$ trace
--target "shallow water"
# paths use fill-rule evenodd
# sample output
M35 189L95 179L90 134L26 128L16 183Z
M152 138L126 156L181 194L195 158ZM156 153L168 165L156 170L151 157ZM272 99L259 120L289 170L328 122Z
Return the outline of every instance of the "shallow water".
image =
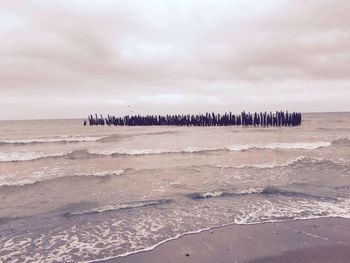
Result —
M116 257L152 248L158 244L186 233L232 223L245 224L331 216L350 218L350 113L306 114L301 127L272 127L268 128L234 127L84 127L81 120L13 121L0 121L0 248L0 262L85 262Z

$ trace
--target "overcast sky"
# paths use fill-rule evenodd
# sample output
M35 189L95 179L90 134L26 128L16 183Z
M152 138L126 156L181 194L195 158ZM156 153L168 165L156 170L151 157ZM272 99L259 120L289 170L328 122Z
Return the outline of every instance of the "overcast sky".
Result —
M89 113L108 113L119 115L134 113L146 114L167 113L192 113L209 111L232 112L279 109L305 111L350 111L350 0L342 0L156 0L116 0L0 0L0 119L72 118L85 116Z

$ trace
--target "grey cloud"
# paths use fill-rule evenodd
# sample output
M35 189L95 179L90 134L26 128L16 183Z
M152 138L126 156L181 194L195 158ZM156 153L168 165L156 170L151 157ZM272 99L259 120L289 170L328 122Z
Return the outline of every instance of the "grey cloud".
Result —
M3 13L14 18L18 22L8 25L6 30L0 30L0 87L2 95L1 101L7 112L15 111L16 96L22 96L18 102L33 109L32 96L44 96L49 101L56 97L65 98L69 96L78 104L84 99L102 110L103 101L109 99L117 104L122 98L122 105L132 102L140 104L139 110L153 102L154 107L162 108L154 101L172 95L182 99L182 104L192 109L198 109L202 107L193 97L202 95L205 102L208 96L219 102L214 106L218 109L230 108L238 95L243 98L242 105L265 105L266 99L260 89L299 94L301 90L289 83L298 83L302 85L308 100L315 95L311 109L320 108L325 99L319 91L319 86L329 86L344 93L350 77L350 18L347 11L350 7L350 2L345 0L282 1L262 11L255 7L254 12L241 6L259 4L253 1L219 1L215 4L211 1L154 1L152 6L144 1L112 1L107 5L94 8L81 1L7 1L1 2L0 20ZM341 101L339 109L344 110L346 104L342 95L326 92L336 100ZM282 93L273 105L282 105ZM299 100L292 98L289 105L296 105ZM219 91L224 92L225 96L220 96ZM90 101L89 97L94 97L96 101ZM68 103L72 109L75 104Z

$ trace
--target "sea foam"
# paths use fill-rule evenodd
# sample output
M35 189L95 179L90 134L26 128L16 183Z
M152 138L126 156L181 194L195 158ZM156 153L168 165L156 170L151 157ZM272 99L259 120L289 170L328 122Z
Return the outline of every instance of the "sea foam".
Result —
M68 136L56 136L44 137L32 138L12 139L8 139L0 140L0 144L25 144L44 143L62 143L83 142L93 142L101 140L108 137L109 136L79 136L71 135L73 136L66 135Z
M68 155L72 153L72 151L66 152L58 152L54 153L44 152L22 151L16 151L14 152L0 152L0 162L12 162L29 161L52 157L60 157Z
M129 149L118 148L110 150L91 150L87 151L91 154L98 155L103 155L107 156L112 155L155 155L162 154L183 153L197 153L201 152L216 151L221 149L219 148L204 148L190 147L186 147L188 148L180 149L133 149L127 150Z
M261 195L256 195L252 198L242 198L235 200L210 198L199 202L194 202L189 205L187 201L171 207L164 206L160 209L155 209L151 206L133 211L132 216L124 210L118 210L111 217L97 211L98 215L94 216L90 215L86 221L74 216L64 222L64 227L44 226L38 230L28 231L21 233L11 233L3 239L4 252L0 257L5 263L13 258L25 259L29 261L66 262L95 262L124 256L153 249L161 244L187 234L196 233L218 227L236 224L241 224L245 225L272 222L281 222L289 220L329 217L335 217L350 218L349 207L350 203L347 199L339 201L307 199L296 196L291 202L290 197L283 197L278 200L270 200ZM34 251L30 249L33 243L38 245ZM52 245L51 249L47 249L47 244Z
M126 170L120 169L119 170L103 171L91 172L81 173L77 173L70 175L49 175L45 172L36 172L32 175L26 178L13 180L13 179L17 177L13 175L2 176L0 179L0 187L7 186L24 186L31 185L35 184L39 182L52 180L60 178L84 177L102 177L115 176L119 176L125 173L127 169Z
M266 149L271 150L312 150L331 146L333 142L299 142L295 143L277 143L255 144L241 144L233 145L218 147L208 147L204 148L194 147L188 147L181 149L129 149L117 148L109 150L91 150L87 151L91 154L108 156L111 155L150 155L165 154L188 153L201 153L217 151L237 151L258 150L262 150Z
M281 150L285 149L289 149L310 150L316 149L324 147L328 147L332 145L332 143L330 142L299 142L295 143L278 143L256 144L252 144L232 145L227 148L231 151L242 151L254 149L263 150L263 149L276 150L281 149Z
M142 207L152 206L164 204L169 204L167 203L173 202L173 200L167 199L164 199L160 200L150 200L138 201L120 204L114 204L100 207L83 210L75 211L65 215L67 216L71 216L84 215L100 213L125 209L141 208Z
M238 165L215 165L212 167L219 168L223 168L244 169L248 168L263 169L268 169L288 167L301 166L316 165L327 164L331 166L339 166L348 167L350 164L346 161L348 160L338 158L337 160L325 158L319 158L315 157L305 156L301 155L303 156L298 156L282 163L273 162L271 163L250 164Z

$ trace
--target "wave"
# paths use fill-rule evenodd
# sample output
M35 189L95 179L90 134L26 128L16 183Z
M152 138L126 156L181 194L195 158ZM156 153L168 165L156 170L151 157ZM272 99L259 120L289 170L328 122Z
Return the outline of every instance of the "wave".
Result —
M137 136L158 135L176 134L180 132L174 131L163 131L161 132L145 133L125 135L116 134L108 135L95 136L91 135L92 136L86 135L71 135L55 136L39 137L31 138L9 139L4 139L0 140L0 144L28 144L51 143L68 143L91 142L97 142L95 141L108 142L114 141L117 139L127 138Z
M96 172L86 173L82 173L76 174L73 176L86 176L99 177L116 176L122 175L122 174L127 171L125 170L119 169L121 170L108 171Z
M350 146L350 139L348 138L339 138L334 140L330 143L334 146Z
M188 153L202 153L220 151L236 151L259 150L269 149L270 150L281 150L285 149L298 150L310 150L333 146L336 147L342 147L350 145L350 140L347 138L340 138L329 142L287 143L248 144L234 145L226 147L217 147L207 148L189 147L182 149L128 149L118 148L110 150L97 150L61 152L57 153L35 152L0 152L0 162L30 161L44 158L69 156L72 158L85 158L90 155L110 156L117 155L128 155L132 156L145 155L171 154ZM106 137L95 137L90 141L98 140ZM260 168L268 168L263 163ZM251 165L258 168L261 165ZM271 164L271 166L276 166L275 164Z
M228 197L248 195L255 195L259 194L260 195L275 196L277 195L291 197L299 197L315 199L324 200L334 201L338 201L338 198L320 196L296 191L291 191L276 187L272 186L268 186L263 188L252 188L233 191L218 191L220 190L197 193L191 193L186 196L194 200L206 199L209 198Z
M119 176L123 174L128 170L126 168L125 170L119 169L121 170L105 171L97 172L79 173L71 175L63 176L59 176L48 178L50 177L42 177L38 176L34 178L25 179L21 180L17 180L13 182L6 181L6 179L2 179L2 181L0 181L0 187L19 187L37 184L37 183L42 182L46 182L46 181L62 179L76 177L108 177Z
M234 191L230 191L218 190L205 192L193 193L187 194L187 198L188 197L195 200L199 199L203 199L221 197L226 197L242 195L253 194L262 193L262 192L264 188L248 188L250 189L245 189Z
M129 209L139 208L143 207L154 206L165 204L168 204L175 201L171 199L162 199L160 200L150 200L131 202L120 204L116 204L99 207L85 210L80 210L68 213L63 216L69 217L72 216L86 215L95 214L114 211Z
M242 144L232 145L225 147L213 147L205 148L193 147L189 147L182 149L128 149L118 148L110 150L91 150L87 151L91 154L96 155L110 156L115 155L152 155L163 154L186 153L201 153L217 151L236 151L259 150L312 150L327 147L334 145L344 145L344 143L350 143L350 142L347 138L343 138L328 142L325 141L313 142L275 143L255 144Z
M259 194L263 193L264 189L265 188L251 188L249 189L245 189L234 191L230 191L218 190L205 192L193 193L192 193L185 195L191 199L196 200L211 198L226 197L238 196L242 195L255 194Z
M291 191L275 187L271 186L267 186L262 190L261 194L266 195L280 195L290 197L300 197L314 199L332 201L339 201L340 199L334 197L324 196L315 195L301 192L293 191Z
M299 156L297 157L292 159L284 163L272 163L252 164L242 165L230 166L214 165L213 167L217 168L221 168L228 169L226 168L239 169L244 169L248 168L257 169L271 169L275 168L292 167L296 167L314 165L322 165L347 167L350 166L350 164L345 162L345 160L343 161L338 161L331 159L324 158L320 158L305 156Z
M66 152L58 152L54 153L42 152L34 152L29 151L25 152L0 152L0 162L12 162L31 161L45 158L58 157L62 157L68 155L72 153L72 151Z
M325 158L320 158L305 156L300 156L290 161L283 164L272 167L270 168L281 168L285 167L296 168L300 168L312 166L326 166L329 168L338 168L343 170L344 169L349 169L350 165L346 160L337 160Z
M342 162L324 158L319 158L304 156L299 156L295 158L284 163L279 164L273 163L268 163L248 165L224 166L215 165L193 166L179 166L174 169L182 169L186 168L195 169L201 168L206 169L206 168L227 169L279 169L289 168L293 169L314 166L324 166L336 168L344 170L350 169L350 163ZM59 178L70 177L77 177L81 176L94 177L100 177L117 176L121 175L130 170L136 172L142 172L150 170L148 169L142 169L136 170L128 168L129 169L123 169L108 171L102 171L79 173L74 174L66 176L57 176L49 178L43 174L43 176L36 176L32 178L20 180L14 182L0 181L0 186L22 186L36 183L41 181L45 181ZM211 192L202 193L196 198L200 198L202 197L207 198L214 197L222 195L228 195L228 193L220 190ZM235 194L253 193L255 192L262 191L262 189L258 189L250 188L251 189L242 190L239 192L235 192Z
M304 156L299 156L282 164L269 163L250 165L224 166L211 165L197 166L179 166L174 168L182 169L186 168L195 169L201 168L232 169L265 169L269 170L278 169L296 169L323 166L316 169L321 169L325 166L329 168L340 169L343 171L350 171L350 163L343 161L338 161L330 159L324 158L319 158ZM66 176L58 176L51 178L53 179L65 177L77 177L81 176L94 177L99 177L118 176L123 174L128 171L139 172L149 171L149 169L135 169L126 168L128 169L123 169L108 171L101 171L82 173L77 173L72 175ZM259 193L263 191L263 189L250 188L228 193L221 190L214 191L201 193L197 195L193 193L193 197L198 198L206 198L236 194ZM40 181L50 180L52 179L45 179L37 177L33 179L27 179L19 181L13 183L3 182L2 184L0 180L0 186L7 185L16 185L20 186L29 184L33 184ZM271 171L274 173L275 171Z
M342 159L337 160L325 158L320 158L305 156L301 156L286 164L284 166L298 167L302 166L315 165L325 165L329 167L335 167L348 168L350 165L346 160Z
M350 217L345 215L331 214L329 215L312 215L305 217L300 217L289 219L275 219L267 220L260 222L242 222L236 221L228 223L219 224L195 230L183 232L184 233L179 233L171 237L164 239L153 245L143 248L132 251L127 252L117 255L109 256L91 260L83 261L86 263L97 263L107 261L111 261L144 252L152 251L158 247L164 244L174 240L178 240L180 238L213 230L231 226L236 225L257 225L269 223L279 223L291 221L302 220L318 219L323 218L342 218L349 219Z
M38 229L24 229L21 234L11 232L5 235L6 241L6 252L3 257L3 261L10 261L14 256L34 261L45 261L48 257L50 262L72 261L87 262L99 262L153 249L161 244L188 234L197 233L219 227L238 224L243 225L249 225L273 222L280 222L301 219L332 217L350 218L349 199L338 202L328 202L297 199L293 202L286 198L280 202L272 202L266 198L254 198L247 203L242 203L239 199L235 202L227 201L222 202L208 201L206 206L194 201L190 203L186 200L178 205L171 205L171 207L160 207L160 209L150 209L146 212L136 210L129 213L120 213L116 216L102 216L92 215L87 218L80 218L79 215L63 214L69 218L55 227L50 226ZM57 249L64 252L59 254L48 252L46 246L39 245L48 243L57 244ZM33 243L38 243L35 253L28 253ZM149 200L144 202L151 202L164 200ZM90 248L87 254L85 247ZM83 248L77 251L77 247Z
M31 138L21 139L16 139L0 140L0 144L26 144L45 143L62 143L93 142L98 141L106 138L109 136L52 136L50 137Z
M232 145L227 148L231 151L243 151L255 149L260 150L266 149L273 150L286 149L307 150L311 150L330 146L333 144L330 142L299 142L295 143L279 143L257 144L252 144Z
M86 151L84 150L64 152L51 153L45 152L0 152L0 162L12 162L31 161L46 158L61 157L65 157L73 159L85 159L91 156L103 156L126 155L132 156L149 155L169 154L188 153L198 153L213 152L223 150L226 148L211 148L203 149L190 147L182 150L171 150L151 149L135 150L117 149L105 151L91 150ZM327 159L317 159L313 160L310 158L302 156L303 157L297 157L297 159L287 163L283 164L272 163L260 164L255 164L238 166L214 166L220 168L272 168L280 166L288 166L295 162L308 160L311 162L319 162L320 160L324 161ZM244 151L242 146L242 151Z
M28 179L25 179L21 180L17 180L14 182L9 182L2 180L2 182L0 182L0 187L12 187L17 186L15 187L19 186L34 185L36 183L40 181L41 180L32 180Z
M91 154L96 155L102 155L106 156L115 155L150 155L167 154L178 153L195 153L206 152L222 150L223 149L217 148L204 148L188 147L184 149L131 149L131 150L120 148L115 149L111 150L104 150L100 151L96 150L91 150L87 151Z
M266 206L260 203L261 207L253 206L251 208L238 213L233 216L232 210L229 210L228 214L231 220L224 220L221 222L214 222L208 226L209 225L203 225L197 226L191 229L187 229L179 232L177 231L168 236L166 236L161 239L155 239L156 242L142 246L137 247L133 250L125 250L113 255L103 255L87 262L94 263L111 260L146 251L151 251L160 245L172 240L174 240L184 236L233 225L255 225L267 223L277 223L289 221L322 218L350 218L348 210L349 204L349 200L342 200L342 202L335 204L336 203L320 202L311 202L311 207L307 207L303 201L297 202L294 207L291 207L290 211L286 211L283 204L277 204L273 205L270 203ZM197 221L201 221L199 217ZM202 216L205 216L205 212Z

